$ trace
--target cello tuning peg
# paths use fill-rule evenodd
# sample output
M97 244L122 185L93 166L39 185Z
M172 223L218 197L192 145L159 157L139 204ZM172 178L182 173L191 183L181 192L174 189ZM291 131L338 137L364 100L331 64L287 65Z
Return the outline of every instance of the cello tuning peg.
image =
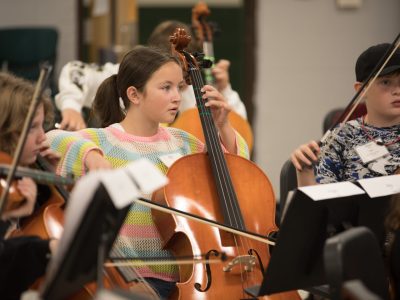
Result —
M195 57L197 61L202 61L205 55L203 54L205 53L199 52L194 52L193 55Z
M199 64L202 68L210 68L212 65L212 61L207 59L204 59L205 56L204 53L200 52L194 52L193 55Z
M210 68L212 65L213 64L211 60L207 59L203 59L201 63L202 68Z

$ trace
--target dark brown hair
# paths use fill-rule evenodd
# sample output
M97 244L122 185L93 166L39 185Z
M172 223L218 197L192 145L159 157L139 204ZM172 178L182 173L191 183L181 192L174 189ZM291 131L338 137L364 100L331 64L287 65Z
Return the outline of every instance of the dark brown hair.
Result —
M144 92L145 85L154 72L168 62L175 62L180 65L179 60L174 56L155 48L141 46L137 46L127 53L125 55L119 67L118 75L113 75L103 81L97 91L92 108L92 112L100 122L101 127L105 127L117 122L121 122L125 116L125 112L119 103L121 98L126 111L129 107L130 103L126 93L128 87L133 86L140 92Z

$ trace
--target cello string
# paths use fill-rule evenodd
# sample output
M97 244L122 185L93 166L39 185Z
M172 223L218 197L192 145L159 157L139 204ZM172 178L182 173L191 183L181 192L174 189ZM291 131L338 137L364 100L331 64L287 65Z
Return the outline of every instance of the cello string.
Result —
M208 141L210 156L218 172L216 178L220 183L223 190L221 192L223 199L222 199L225 205L225 209L228 215L230 225L239 228L243 229L243 224L244 223L240 224L241 218L238 217L237 210L235 211L233 205L234 201L232 201L232 193L229 193L230 191L228 182L229 178L226 169L227 171L226 164L224 169L223 163L226 163L219 141L215 126L211 114L210 108L205 106L202 98L198 88L196 88L198 95L199 102L201 109L207 111L202 116L205 120L205 131L208 131L210 134ZM194 81L197 87L203 86L202 78L200 72L197 68L192 72ZM208 136L205 134L206 138Z
M219 139L215 136L213 136L213 147L217 147L216 152L219 157L216 163L220 162L221 166L220 167L224 176L224 180L223 181L226 186L225 190L226 189L228 193L227 201L226 205L228 210L229 215L233 215L235 222L236 226L244 230L246 228L238 206L238 202L237 198L226 163L225 158L220 146ZM207 124L211 132L214 133L216 132L214 123L211 114L204 114L207 118ZM239 236L241 241L242 246L247 245L248 249L256 249L250 245L253 245L252 241L249 242L248 239L244 239L245 243L244 244L241 236ZM201 86L203 86L201 74L199 71L193 74L197 75L196 76L195 80L201 83ZM245 272L246 277L255 277L254 272ZM229 210L229 205L233 211L232 214ZM238 243L234 235L236 246ZM242 282L248 282L248 280L244 281L242 277ZM240 266L240 269L243 270L243 266ZM201 101L200 104L204 103L204 101ZM260 270L262 269L260 266ZM206 108L210 109L209 107Z
M202 98L200 94L199 96L199 90L195 85L195 90L194 88L197 104L198 102L199 104L198 107L199 109L204 111L204 107L201 102L197 101ZM202 125L203 123L205 128L206 128L211 124L210 119L210 113L205 116L208 117L208 121L205 117L203 120ZM192 78L194 85L196 84L196 81L200 82L202 82L198 79L202 78L197 78L198 80L196 80L196 76L193 76L193 72L189 72ZM215 147L216 146L212 143L211 144L210 142L208 146L212 149L208 149L209 152L213 152ZM237 238L234 234L235 243L237 248L238 248L239 252L241 252L241 250L238 246ZM242 287L244 282L243 276L244 272L241 272L241 273ZM218 140L215 138L216 134L216 133L212 131L211 130L211 134L214 136L214 140ZM243 270L243 268L241 260L239 260L240 269ZM181 51L180 51L181 54L185 52ZM218 144L220 148L220 143L218 143ZM219 151L215 153L219 154ZM223 155L222 150L221 153ZM186 64L184 65L187 65L187 61ZM241 244L244 245L244 243ZM175 36L176 38L176 33ZM206 137L207 139L207 134ZM242 238L241 236L240 239Z
M209 149L207 149L211 158L215 158L219 154L215 144L216 136L215 128L211 127L211 122L213 122L211 116L211 110L203 104L206 102L202 99L202 95L199 88L203 86L199 72L197 69L193 68L192 73L193 80L196 86L195 90L196 92L196 99L198 106L199 111L201 120L204 125L204 135L206 139L206 144ZM224 179L225 174L221 173L221 168L219 165L215 165L215 169L217 173L215 177L219 184L216 186L224 188L222 184L225 180ZM225 197L226 192L222 192L221 196ZM233 224L230 216L229 215L231 225Z
M225 190L223 194L225 206L232 226L243 229L245 228L241 215L240 211L237 206L234 205L238 203L237 200L226 164L225 158L221 148L214 124L209 107L204 107L208 109L209 113L203 114L207 119L206 125L212 134L211 149L217 157L216 162L217 166L222 174L222 186ZM193 72L196 83L202 83L201 75L199 71ZM199 103L203 106L204 100ZM232 223L232 218L235 223Z
M215 128L214 122L211 115L211 111L209 107L205 107L208 109L209 113L205 114L207 120L206 124L209 130L212 134L212 145L216 158L216 163L218 164L218 168L221 170L222 178L221 180L225 189L224 194L226 195L226 199L224 201L230 215L233 215L233 219L234 223L231 223L231 226L235 226L236 228L245 229L242 216L239 208L237 199L226 163L224 155L219 141L219 137ZM200 72L197 72L196 79L201 82L201 76ZM204 101L201 102L204 103Z
M202 112L207 111L201 117L206 119L204 123L206 128L211 135L208 145L212 148L207 150L211 152L210 156L214 157L218 156L218 158L213 160L216 165L216 168L219 169L222 174L222 186L226 191L221 195L224 199L225 207L229 218L232 219L231 215L233 215L236 227L244 229L243 219L241 216L240 210L234 204L238 202L235 196L232 183L230 179L229 172L227 169L224 155L221 148L214 123L211 115L211 111L209 107L205 107L200 91L198 87L203 85L202 78L200 72L197 68L191 68L192 72L190 72L193 80L196 85L195 91L197 91L196 100L199 105ZM250 246L247 239L244 239L240 236L233 235L234 241L239 254L242 250L239 246L238 237L241 242L241 245L246 245ZM241 278L242 290L244 290L244 284L248 281L244 279L244 275L249 276L248 272L240 272ZM240 270L244 270L244 266L239 258L239 266ZM218 175L216 180L220 180ZM205 132L205 136L207 140L207 136ZM230 204L231 209L228 208ZM232 226L232 220L230 220L231 224Z
M222 195L224 203L227 208L227 212L230 219L229 221L231 226L243 229L243 224L244 223L240 224L240 219L237 214L237 211L233 210L233 202L230 197L232 197L232 193L230 193L229 185L228 181L229 179L228 175L226 171L226 167L224 168L223 164L225 160L219 141L218 135L212 118L210 109L204 105L204 101L201 97L201 93L198 93L199 104L203 113L203 119L205 119L205 129L210 135L208 138L210 149L209 148L210 157L214 158L213 161L218 172L216 179L220 182L220 186L223 188ZM197 69L192 72L194 80L197 86L203 86L200 72ZM229 204L232 208L231 210L227 204ZM207 138L206 132L205 134L206 138Z
M172 38L171 36L171 42L175 45L175 49L179 52L184 64L185 69L188 70L190 76L192 80L196 101L198 105L198 110L206 111L204 108L203 101L199 101L203 98L200 92L199 86L201 87L204 85L199 85L200 79L202 77L196 79L196 77L193 72L193 65L196 65L195 61L191 55L182 49L178 49L178 43L179 39L178 35L185 32L180 29L177 29ZM204 115L200 115L204 131L207 127L207 121L204 117ZM206 150L212 153L209 153L210 158L215 147L209 141L207 146L211 148ZM241 248L238 248L238 243L234 234L234 239L236 247L240 252ZM241 278L241 284L243 288L243 272L240 272ZM208 133L205 133L206 140L209 140L210 136L208 136ZM239 259L240 269L243 270L241 262ZM213 171L215 177L218 170ZM217 176L216 180L218 181L220 176ZM190 63L194 64L189 66ZM185 41L185 39L182 40Z
M210 152L216 163L217 163L216 168L220 174L218 174L217 179L221 181L221 187L224 188L223 195L225 198L229 193L229 189L227 183L228 178L226 173L222 165L224 157L221 149L218 137L212 118L210 109L204 105L204 101L201 97L197 97L201 99L199 105L202 111L207 111L202 115L205 120L205 129L210 135L209 143L210 145ZM233 213L233 219L231 216L232 214L230 210L226 211L229 213L231 226L240 227L238 222L238 218ZM194 76L194 80L201 86L203 85L201 81L201 75L199 71L195 71L197 72L193 72ZM226 199L224 199L224 203L228 203ZM232 203L232 201L229 202Z

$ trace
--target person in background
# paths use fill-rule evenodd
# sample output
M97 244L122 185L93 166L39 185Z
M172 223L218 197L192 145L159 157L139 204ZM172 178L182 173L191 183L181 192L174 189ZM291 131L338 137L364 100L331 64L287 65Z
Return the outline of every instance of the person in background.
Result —
M291 158L297 172L298 186L312 185L318 183L328 183L344 181L353 181L361 179L393 174L400 166L400 50L397 49L375 81L371 85L364 98L367 109L367 114L357 119L348 121L338 134L334 136L333 141L330 145L324 144L320 147L316 141L312 141L299 147L292 153ZM356 75L355 90L358 91L371 72L389 48L390 44L385 43L372 46L364 51L357 60L355 70Z
M107 63L101 66L94 64L89 64L79 61L73 61L68 63L62 68L59 80L59 92L55 97L55 102L57 107L61 112L62 119L59 128L72 131L86 128L87 125L82 111L90 109L97 90L102 81L112 75L118 73L119 64ZM212 71L216 79L216 84L218 89L224 96L234 111L247 120L246 109L237 92L232 89L229 80L229 68L230 62L226 60L221 60L215 66ZM190 28L185 24L181 22L173 20L169 20L161 23L155 28L148 40L148 45L162 49L167 52L171 52L171 46L169 38L177 27L183 28L190 34ZM192 86L185 86L182 90L182 99L180 109L180 113L196 105L195 99ZM201 51L198 45L193 41L189 44L188 51L190 52ZM91 114L91 118L96 122L96 116Z

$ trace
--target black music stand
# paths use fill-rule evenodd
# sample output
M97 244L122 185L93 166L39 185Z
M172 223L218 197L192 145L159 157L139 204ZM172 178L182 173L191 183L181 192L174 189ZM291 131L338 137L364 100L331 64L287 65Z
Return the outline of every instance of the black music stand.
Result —
M70 236L60 240L59 248L54 259L50 263L44 285L41 292L41 296L43 300L52 299L64 299L76 292L80 289L87 283L95 280L101 272L103 263L110 250L129 209L129 205L121 209L117 209L114 205L108 192L98 178L94 180L87 180L83 183L78 181L79 187L75 186L70 199L89 203L85 207L76 209L76 215L71 218L66 220L66 225L64 235Z
M302 289L328 296L327 292L314 287L327 284L323 263L323 250L326 239L352 226L364 226L369 228L376 236L380 244L383 245L384 239L384 223L390 196L376 198L372 199L366 194L330 199L319 201L314 201L301 191L297 189L293 195L286 214L280 229L277 243L273 250L268 267L265 272L261 286L254 286L246 289L246 292L254 297L292 290Z

